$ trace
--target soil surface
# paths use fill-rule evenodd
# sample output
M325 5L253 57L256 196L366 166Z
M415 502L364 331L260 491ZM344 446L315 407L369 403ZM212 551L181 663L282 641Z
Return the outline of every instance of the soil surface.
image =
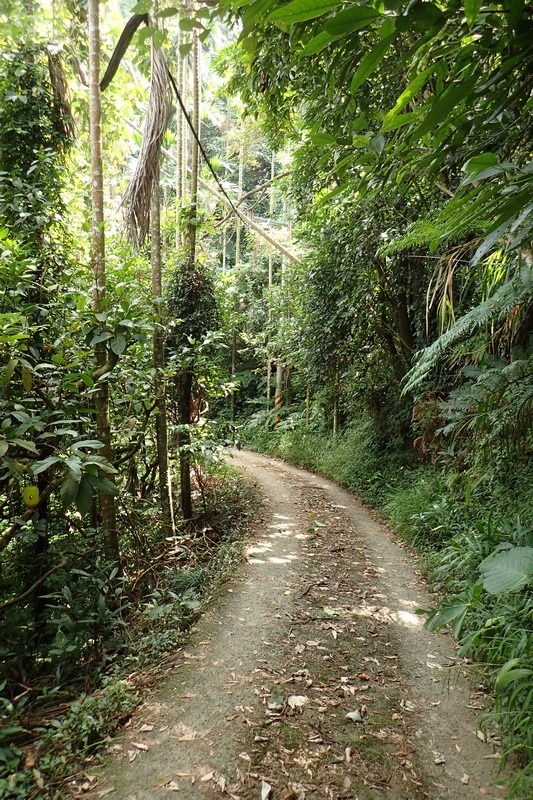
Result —
M446 800L505 797L498 771L497 743L480 732L477 719L484 698L470 687L467 670L448 635L427 632L416 610L433 604L411 554L355 497L326 480L273 459L235 450L233 461L255 482L264 497L263 517L247 550L247 562L199 621L164 685L152 694L110 749L105 765L84 786L83 797L117 800L169 800L173 793L182 799L227 797L263 800L349 800Z

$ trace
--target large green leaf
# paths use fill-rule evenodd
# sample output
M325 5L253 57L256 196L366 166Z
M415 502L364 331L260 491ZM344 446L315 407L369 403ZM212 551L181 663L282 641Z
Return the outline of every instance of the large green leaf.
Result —
M88 513L91 507L93 494L93 487L88 479L83 478L78 489L75 500L77 509L82 516Z
M394 40L396 34L392 33L380 41L361 61L352 79L350 86L350 91L355 92L374 71L383 58L385 54Z
M323 30L319 34L309 41L302 51L301 55L306 56L313 55L323 50L326 46L339 38L338 36L334 36L327 31Z
M499 694L511 684L524 679L533 677L533 669L521 666L525 662L519 658L513 658L506 662L499 671L494 684L494 691Z
M339 0L293 0L286 5L273 11L268 17L266 21L275 22L281 22L289 24L310 20L320 16L335 8L339 5Z
M498 594L519 591L533 580L533 547L522 546L500 551L492 554L482 561L479 567L483 585L486 591L492 594Z
M436 64L432 64L416 76L408 85L398 98L395 105L385 116L384 121L384 125L388 124L421 90L436 67Z
M335 36L343 36L361 29L367 26L381 15L372 7L353 5L341 11L326 22L325 27L326 31Z
M477 82L477 75L467 78L459 83L447 87L431 106L425 116L422 122L412 134L412 139L417 139L428 133L437 125L447 118L454 109L465 99L472 93Z
M465 10L465 14L467 21L468 25L471 27L477 20L482 3L482 0L465 0L464 6Z
M75 499L77 495L80 483L69 469L60 487L60 494L64 508L65 507L69 506Z

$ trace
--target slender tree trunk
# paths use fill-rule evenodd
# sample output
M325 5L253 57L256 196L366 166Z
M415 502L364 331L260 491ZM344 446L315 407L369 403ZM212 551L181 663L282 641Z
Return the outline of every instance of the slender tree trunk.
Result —
M311 390L309 384L306 389L306 427L309 427L310 423L310 414L311 394Z
M188 429L192 420L192 396L193 378L192 367L184 370L181 376L180 383L179 410L180 423L183 427L178 440L180 451L181 506L184 519L188 520L192 518L191 470L190 461L190 436ZM189 215L186 240L187 250L187 259L186 268L191 277L196 268L196 246L197 224L199 151L195 137L191 137L191 173ZM193 44L192 91L192 123L198 137L200 133L199 92L199 64L200 52L198 36L194 35Z
M176 144L176 235L175 240L176 248L181 248L183 244L182 219L183 202L185 191L186 167L184 170L184 122L183 113L178 106L177 111ZM178 89L183 100L184 100L184 59L181 54L180 49L180 45L182 41L182 34L178 31L177 50L177 81Z
M155 327L153 339L154 388L156 408L155 423L160 495L164 529L167 537L175 535L171 477L169 466L165 366L164 342L165 336L162 284L159 170L159 165L156 170L151 206L151 252L152 292L154 304Z
M266 426L269 426L270 403L272 372L272 363L269 350L271 333L272 315L272 300L273 278L273 251L270 247L268 259L268 315L267 338L267 367L266 390ZM270 226L272 226L274 211L274 200L275 156L273 151L271 154L271 183L269 195L269 218Z
M199 147L195 138L191 136L191 168L190 191L190 215L188 229L188 266L190 271L194 271L196 266L197 215L198 195ZM198 37L195 33L193 40L192 93L192 122L198 139L200 135L199 90L199 66L200 50Z
M333 402L333 434L336 435L339 430L339 405L340 383L340 372L337 368L335 375L334 395Z
M104 212L101 99L99 86L100 62L99 0L88 0L89 42L89 97L92 209L91 250L91 262L93 274L93 289L92 306L95 314L101 314L105 307L105 292L106 286ZM100 516L104 540L104 548L107 559L118 560L120 556L116 518L116 511L114 497L100 491L99 498ZM99 380L95 397L97 436L104 446L101 453L112 462L111 431L109 413L109 384L105 375ZM100 343L95 346L95 360L97 369L103 367L108 359L108 349L106 343Z
M234 315L232 327L233 331L232 335L231 356L231 371L232 381L235 377L236 366L237 344L236 317L237 313L237 299L235 295L234 306ZM237 217L236 228L235 268L237 269L241 262L241 237L242 227L241 220ZM238 200L242 197L243 184L244 156L244 149L241 141L239 152L238 181ZM230 399L230 416L232 423L235 421L235 391L232 391Z

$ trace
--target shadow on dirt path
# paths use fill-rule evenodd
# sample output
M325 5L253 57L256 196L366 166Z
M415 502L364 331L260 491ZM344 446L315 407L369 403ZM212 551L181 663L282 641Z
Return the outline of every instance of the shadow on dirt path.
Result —
M247 564L228 585L223 597L201 617L171 676L147 701L112 747L94 790L82 796L93 799L109 796L113 800L157 800L170 797L197 798L229 797L280 800L340 799L443 800L504 797L498 785L496 746L480 739L476 721L481 698L469 691L464 665L447 635L426 632L415 609L432 604L411 557L353 496L328 481L275 460L236 450L232 462L257 484L264 497L263 519L247 552Z

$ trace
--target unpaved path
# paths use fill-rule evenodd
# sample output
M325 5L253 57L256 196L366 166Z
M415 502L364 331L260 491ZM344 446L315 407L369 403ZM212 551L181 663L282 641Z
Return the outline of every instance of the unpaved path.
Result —
M448 635L427 633L414 610L432 604L410 556L353 496L326 480L272 459L243 452L234 454L234 463L257 483L265 499L262 524L248 550L247 563L197 625L169 680L148 700L112 748L95 788L84 797L117 800L169 800L173 793L182 798L232 797L283 800L330 798L410 800L501 799L505 792L497 786L495 746L480 740L476 722L480 699L469 691L465 670Z

